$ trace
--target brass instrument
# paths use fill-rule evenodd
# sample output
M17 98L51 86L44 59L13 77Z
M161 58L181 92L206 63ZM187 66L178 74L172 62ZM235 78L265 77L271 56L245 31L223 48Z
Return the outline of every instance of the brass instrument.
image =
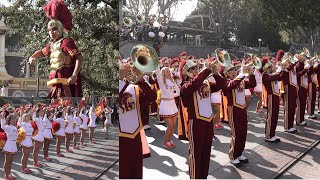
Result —
M145 21L145 17L143 15L139 14L137 15L136 16L136 21L140 23L144 23Z
M307 48L303 48L303 52L299 54L302 56L306 56L308 58L312 57L311 56L309 50Z
M153 21L157 20L157 16L155 14L151 14L150 16L149 14L149 21Z
M284 68L288 67L289 63L292 63L293 64L298 61L297 57L292 55L290 52L286 52L282 58L281 59L281 63L283 67L284 65L283 69Z
M221 48L217 48L215 51L216 58L219 63L220 64L224 67L228 67L231 66L231 60L230 56L227 51Z
M262 68L262 64L261 60L257 55L249 54L250 56L250 62L247 64L242 66L247 67L248 67L253 65L256 69L260 69Z
M129 17L125 17L123 20L123 24L128 27L131 27L133 24L133 22L131 18Z
M134 66L139 70L143 72L150 72L154 71L157 67L159 62L158 61L158 56L155 50L151 47L147 45L143 45L141 44L133 47L133 48L131 51L131 58Z

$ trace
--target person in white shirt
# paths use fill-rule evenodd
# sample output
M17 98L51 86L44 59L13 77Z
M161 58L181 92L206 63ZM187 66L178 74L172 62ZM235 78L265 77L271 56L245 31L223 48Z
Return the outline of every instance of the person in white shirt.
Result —
M18 153L16 142L18 136L18 132L16 126L15 128L16 122L16 117L10 115L5 118L5 112L1 112L0 118L1 122L1 127L5 132L7 135L7 139L3 149L3 151L5 155L5 159L3 167L5 174L4 178L7 179L14 179L14 178L11 174L11 170L13 159L13 155Z
M80 132L80 126L82 122L79 116L79 111L77 108L74 112L74 117L73 117L75 125L74 127L73 142L73 149L79 149L79 147L77 145L78 140L78 136Z
M178 110L174 98L179 96L180 94L180 90L176 83L174 81L172 77L172 73L168 67L163 67L160 71L160 66L158 66L157 71L157 79L161 93L161 98L159 112L160 117L161 117L165 120L167 127L167 129L165 133L164 141L164 145L167 149L171 149L175 147L177 147L176 146L171 139L173 135L176 124L176 119L178 114Z
M33 118L34 122L32 123L36 123L38 129L37 132L34 131L33 135L34 145L33 154L34 162L34 166L37 167L43 167L43 166L40 162L39 164L38 158L39 150L41 146L44 141L44 137L43 135L44 129L44 125L42 121L43 113L41 109L39 107L33 114ZM38 133L36 134L34 133Z
M107 107L106 107L104 112L103 112L105 115L105 119L104 123L106 128L105 135L105 139L109 139L109 129L111 125L112 127L111 116L112 112L113 114L113 110L111 108Z
M66 125L64 120L63 113L64 112L59 111L56 115L55 123L56 122L60 124L60 127L58 131L56 132L55 133L57 139L56 140L56 152L58 157L64 157L64 156L61 152L61 144L63 140L64 137L65 139L65 125Z
M91 143L94 143L93 138L94 128L95 130L96 124L96 119L97 117L95 113L95 109L93 103L91 107L90 106L89 115L90 121L88 125L89 129L89 139Z
M88 117L86 113L86 109L87 108L83 107L80 112L80 115L79 116L82 121L81 125L80 126L81 133L80 144L82 147L87 145L84 144L85 134L86 136L86 131L88 128Z
M44 138L43 150L44 156L44 160L51 162L52 160L49 156L49 152L48 154L50 142L53 138L52 131L52 126L53 114L50 112L46 110L44 110L44 114L43 123L45 127L43 134Z
M69 153L73 153L73 152L70 148L70 143L72 136L74 132L73 127L74 122L73 115L72 111L70 106L68 106L65 113L65 116L64 116L66 120L67 125L66 126L65 130L66 140L65 138L66 152Z
M262 75L260 71L258 70L260 69L255 69L254 73L256 80L257 85L256 86L254 89L254 91L257 95L259 99L257 103L256 110L257 113L261 113L263 112L261 108L262 106Z
M30 113L26 112L25 112L22 117L19 118L18 125L20 128L19 132L20 131L23 130L25 133L25 139L23 139L20 143L22 150L23 155L21 159L22 169L21 171L24 173L30 173L34 172L32 171L27 167L29 155L33 147L33 145L31 137L33 133L34 130L31 124L31 121L32 117Z

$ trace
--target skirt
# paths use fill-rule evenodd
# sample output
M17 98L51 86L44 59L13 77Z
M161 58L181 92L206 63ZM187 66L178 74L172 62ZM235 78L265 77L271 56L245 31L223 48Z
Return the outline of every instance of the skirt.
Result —
M51 128L49 128L51 129L47 128L44 130L43 137L44 135L44 139L51 139L49 140L53 139L53 137L52 133Z
M68 126L65 130L65 133L72 134L74 133L74 130L72 126Z
M60 128L55 134L56 136L60 136L64 137L65 135L65 129L64 128Z
M86 123L82 123L80 126L80 130L81 129L87 130L88 128L87 121Z
M23 147L32 147L33 145L32 138L31 140L31 135L26 135L25 139L22 141L21 141L20 145Z
M178 110L174 99L170 100L161 100L160 104L159 113L160 117L164 118L168 118L177 116L178 114Z
M43 133L38 132L38 134L32 138L36 141L41 142L45 141L44 140L44 138Z
M245 96L251 96L251 93L249 89L245 89Z
M17 146L16 144L16 140L7 140L5 144L5 146L4 146L2 151L6 154L17 154L18 152Z
M105 125L112 125L111 120L110 120L107 118L104 122Z
M78 125L73 129L75 131L73 132L79 134L80 132L80 125Z
M221 93L219 92L214 92L216 93L211 93L211 103L214 104L220 104L221 102Z
M263 92L262 91L262 83L257 83L256 87L254 88L254 92L259 93Z

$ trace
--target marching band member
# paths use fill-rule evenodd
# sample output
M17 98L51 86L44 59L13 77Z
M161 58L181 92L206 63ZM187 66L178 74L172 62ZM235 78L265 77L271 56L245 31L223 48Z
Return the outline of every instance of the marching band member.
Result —
M308 75L308 89L307 110L308 118L315 119L316 119L316 116L314 115L315 107L316 96L317 84L317 77L316 70L318 66L318 63L316 58L318 58L319 57L315 57L312 59L312 62L311 66L309 69L307 73ZM313 62L313 61L317 61L315 62Z
M255 68L254 73L256 79L257 85L254 89L254 93L258 96L258 100L256 108L256 112L258 113L262 113L263 112L261 108L262 106L262 75L260 71L258 70L260 69Z
M150 101L155 101L156 97L155 89L153 90L150 88L142 90L136 85L130 84L126 78L132 77L132 68L136 68L127 63L121 63L119 73L119 101L120 105L119 116L120 129L119 140L119 179L131 179L135 178L142 179L143 169L143 157L150 156L150 151L147 144L145 135L141 120L140 113L140 104L147 100ZM128 149L130 149L130 153L128 153Z
M70 106L68 106L64 115L66 124L67 124L65 128L65 135L66 139L65 137L66 152L69 153L73 153L73 152L70 148L70 143L72 136L74 133L73 126L74 122L73 113Z
M81 149L77 146L78 138L78 137L80 133L80 126L82 122L79 116L79 111L77 108L74 113L74 117L73 117L75 125L73 131L74 131L73 138L73 149Z
M213 113L210 101L211 100L210 95L224 87L226 83L223 79L216 75L217 71L216 66L211 63L206 63L205 69L199 73L196 63L191 60L181 61L179 69L182 81L180 95L184 106L187 110L188 130L187 131L189 143L189 174L191 179L202 179L207 178L208 174L210 159L211 149L213 134L213 125L212 121L213 117ZM210 83L209 81L205 81L212 72L217 83Z
M32 118L31 114L26 112L26 113L23 114L23 116L19 118L18 125L20 127L19 131L24 131L25 133L25 137L20 143L22 150L23 155L21 159L22 169L21 171L24 173L28 174L34 172L30 170L27 166L28 158L33 145L31 137L33 133L34 130L31 124L31 120Z
M81 126L80 124L81 135L80 140L80 144L82 147L87 145L85 143L84 145L85 134L86 136L86 131L88 128L88 118L89 118L86 113L86 109L87 108L83 107L80 112L80 115L79 116L82 121Z
M297 81L299 86L298 89L297 103L296 114L296 124L301 126L306 125L306 122L304 118L305 114L306 103L308 90L308 77L307 72L308 70L311 66L308 59L306 63L304 62L305 60L307 58L302 55L299 55L298 61L296 65L295 66L297 74Z
M281 63L279 60L278 67L275 73L273 73L273 66L271 62L267 57L261 59L262 64L262 68L260 70L260 74L262 74L262 79L263 93L266 93L262 96L266 97L265 105L267 108L266 124L265 129L265 140L269 142L279 142L280 138L275 135L275 131L277 126L279 110L279 104L280 90L278 85L278 81L282 79L281 72L282 70Z
M51 162L52 160L53 159L49 157L49 152L48 154L50 142L53 138L52 131L52 122L53 114L47 110L45 110L43 121L43 123L45 127L43 134L44 138L43 149L44 156L44 160Z
M173 78L178 87L180 88L181 80L179 74L179 59L177 58L172 58L169 64L171 72L173 76Z
M229 81L228 85L222 89L222 93L224 101L224 117L229 121L229 125L231 130L231 138L229 154L230 162L237 167L241 165L241 163L247 163L248 159L242 155L245 145L247 133L247 125L248 121L247 117L245 95L245 89L253 88L257 85L251 67L245 67L241 66L239 75L238 76L235 70L239 65L234 66L232 65L228 67L221 67L220 72L221 75L226 77ZM243 81L246 76L249 76L249 81ZM245 75L245 69L247 70L247 74Z
M33 154L34 162L34 166L37 167L43 167L43 166L38 160L38 155L40 146L43 144L44 140L43 131L44 133L44 125L42 121L43 113L43 111L39 108L34 112L33 117L34 122L31 123L35 123L38 129L34 128L33 137L34 145Z
M212 106L214 109L215 110L213 120L214 118L213 127L215 129L222 129L223 127L220 122L220 106L222 97L221 96L221 90L219 90L219 91L211 93L211 101L210 101ZM214 77L212 76L211 76L208 78L209 82L214 83L216 82Z
M314 66L314 70L316 82L316 85L318 94L317 98L318 104L318 114L320 114L320 90L319 86L320 80L320 68L318 64L318 62L316 62Z
M13 155L17 154L18 152L17 146L16 144L16 140L18 136L18 132L16 127L16 117L12 115L5 117L5 112L1 112L0 119L1 123L1 127L5 132L7 135L7 139L2 151L5 155L5 159L3 167L5 175L4 176L5 179L9 180L13 180L15 178L14 177L11 173L13 159Z
M288 53L287 52L285 57L285 53L282 49L277 52L276 61L280 62L281 58L284 65L284 69L281 76L283 76L282 83L281 83L283 87L279 87L284 90L282 94L284 102L284 126L285 132L293 133L297 131L293 124L294 120L296 105L296 101L298 88L297 75L296 71L294 67L295 66L295 62L292 56Z

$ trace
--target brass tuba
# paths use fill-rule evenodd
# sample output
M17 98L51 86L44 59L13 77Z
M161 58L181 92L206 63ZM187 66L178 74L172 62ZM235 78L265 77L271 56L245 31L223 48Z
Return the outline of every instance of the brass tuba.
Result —
M300 55L305 56L308 58L312 57L311 56L310 53L308 49L304 47L303 50L302 54L301 52Z
M133 24L133 22L131 18L129 17L125 17L123 20L123 24L128 27L131 27Z
M219 63L220 64L224 67L228 67L231 66L231 60L230 56L227 51L221 48L217 48L215 51L216 58Z
M249 67L247 66L249 66L253 65L256 69L260 69L262 68L262 64L261 60L257 55L249 54L250 55L250 59L251 59L249 63L243 66Z
M144 45L140 44L135 46L134 46L132 50L131 51L131 57L133 65L139 70L143 72L153 72L157 67L159 62L158 60L158 56L155 50L151 47L147 45Z
M290 52L285 52L283 57L281 59L281 64L285 67L287 67L289 64L290 63L294 64L297 60L298 61L297 57L292 55Z
M146 22L145 21L145 17L143 15L139 14L135 16L137 17L136 18L137 22L142 23Z

